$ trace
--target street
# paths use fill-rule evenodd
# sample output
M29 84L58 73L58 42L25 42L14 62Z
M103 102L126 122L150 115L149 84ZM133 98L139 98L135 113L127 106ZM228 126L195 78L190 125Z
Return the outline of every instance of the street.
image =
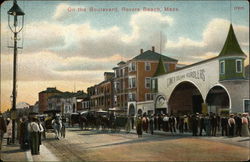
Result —
M40 155L31 156L30 151L25 152L25 157L26 161L205 161L244 161L248 160L249 152L249 137L236 137L232 138L224 137L193 137L189 134L175 136L165 132L158 132L154 135L144 133L142 138L138 138L134 131L128 134L122 131L118 133L113 133L106 131L99 131L93 130L83 131L78 128L68 128L66 134L66 139L56 140L53 133L47 133L47 140L43 140L43 144L41 147ZM20 152L16 150L14 151L4 151L2 156L4 161L15 161L15 158ZM4 141L3 150L6 150L6 141Z

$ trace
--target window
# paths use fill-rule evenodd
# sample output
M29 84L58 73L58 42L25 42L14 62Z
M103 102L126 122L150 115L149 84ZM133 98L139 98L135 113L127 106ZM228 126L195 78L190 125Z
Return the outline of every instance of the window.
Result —
M145 88L150 88L151 86L151 78L145 78Z
M135 77L131 77L130 79L129 77L129 88L135 88L136 86L136 78Z
M154 90L156 86L155 85L155 79L152 79L152 89Z
M131 62L129 65L129 71L136 71L136 63L135 62Z
M247 112L249 113L250 111L250 99L244 99L243 102L243 106L244 110L242 111Z
M225 61L221 61L220 64L220 74L224 74L225 72Z
M237 73L241 73L242 71L242 60L238 59L236 61L236 71Z
M145 101L154 100L155 94L151 93L146 93L145 96Z
M129 101L135 101L136 99L136 97L135 93L129 93L128 96Z
M151 69L151 64L149 62L145 62L145 69L146 71L150 71Z

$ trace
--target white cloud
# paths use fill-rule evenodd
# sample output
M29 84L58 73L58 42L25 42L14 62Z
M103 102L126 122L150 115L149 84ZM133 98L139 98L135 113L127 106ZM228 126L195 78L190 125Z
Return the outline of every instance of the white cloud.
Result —
M69 13L69 9L73 6L67 5L69 4L61 3L63 4L59 4L57 7L53 16L53 19L60 21L70 18L72 16L71 13L70 11Z
M210 21L205 29L202 34L202 40L200 41L192 40L188 38L182 37L179 38L177 42L171 41L168 42L165 47L167 51L175 55L178 60L182 61L186 61L188 60L193 62L201 60L201 58L206 58L214 56L217 56L223 47L224 44L228 33L229 29L230 22L226 20L222 19L212 19L214 20ZM249 54L249 36L248 38L249 33L249 29L248 27L235 24L233 24L233 26L236 36L241 47L246 54Z

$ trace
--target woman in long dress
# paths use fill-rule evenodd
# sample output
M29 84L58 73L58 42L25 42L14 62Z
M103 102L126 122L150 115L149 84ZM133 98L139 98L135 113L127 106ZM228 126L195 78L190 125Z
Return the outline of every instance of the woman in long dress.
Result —
M249 135L249 128L248 130L249 123L247 117L247 113L243 113L242 122L242 126L241 135L244 137L248 137Z
M138 137L142 137L142 121L141 117L138 117L136 127L137 132L138 136Z

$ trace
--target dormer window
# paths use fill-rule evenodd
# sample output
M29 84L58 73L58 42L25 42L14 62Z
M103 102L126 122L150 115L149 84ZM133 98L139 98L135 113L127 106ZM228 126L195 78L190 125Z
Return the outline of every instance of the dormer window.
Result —
M225 74L225 61L220 61L220 74Z
M236 72L238 73L242 73L242 60L241 59L237 59L236 62Z

